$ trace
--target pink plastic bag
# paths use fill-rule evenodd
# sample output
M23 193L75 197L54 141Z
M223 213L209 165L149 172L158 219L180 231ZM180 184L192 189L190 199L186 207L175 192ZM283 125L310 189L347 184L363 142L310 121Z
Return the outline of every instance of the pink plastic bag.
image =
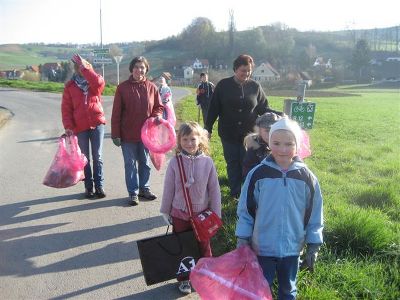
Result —
M79 147L77 138L75 135L71 136L66 136L64 135L59 138L57 152L47 173L43 181L43 184L50 187L59 188L66 188L74 185L85 178L83 170L88 161L84 154L82 154Z
M249 246L244 246L215 258L201 258L191 272L190 277L191 282L194 288L203 300L234 300L238 299L245 300L272 300L271 292L267 281L263 275L263 272L259 264L256 256Z
M150 151L149 154L154 167L159 171L164 163L165 161L165 154L163 153L154 153Z
M167 120L174 128L176 124L176 118L174 108L172 102L173 101L168 101L168 102L164 104L164 108L166 112L167 118Z
M175 131L171 124L167 121L163 119L159 119L160 124L155 124L155 118L151 117L146 120L142 127L141 132L141 137L142 141L146 148L150 151L154 153L165 153L175 147L176 141L176 136Z
M298 156L302 159L309 157L311 155L311 151L310 142L309 136L305 130L301 130L301 134L302 133L300 146L298 152Z

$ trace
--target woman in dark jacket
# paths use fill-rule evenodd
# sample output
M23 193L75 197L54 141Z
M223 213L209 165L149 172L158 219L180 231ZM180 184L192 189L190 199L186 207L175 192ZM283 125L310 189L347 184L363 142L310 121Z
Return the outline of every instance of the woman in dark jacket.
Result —
M103 184L104 180L103 169L102 149L104 137L104 128L106 121L100 97L105 85L103 77L96 73L88 62L81 58L79 54L75 54L71 59L74 64L74 73L70 81L67 82L64 89L61 108L62 112L62 120L66 135L76 134L78 139L79 146L82 152L87 157L88 162L84 169L85 178L84 182L85 186L85 198L92 198L96 195L99 199L106 196L104 191ZM91 149L93 164L93 173L91 168L90 159L89 143ZM94 182L95 191L93 191L93 184Z
M213 126L218 117L218 133L221 139L225 159L227 166L227 170L231 196L237 199L240 193L242 178L242 164L245 152L243 142L246 135L252 131L258 116L268 112L274 112L281 115L281 113L270 109L263 90L259 83L250 78L254 65L253 57L243 54L237 57L233 63L234 76L223 79L216 86L208 111L207 119L205 123L205 128L211 136Z

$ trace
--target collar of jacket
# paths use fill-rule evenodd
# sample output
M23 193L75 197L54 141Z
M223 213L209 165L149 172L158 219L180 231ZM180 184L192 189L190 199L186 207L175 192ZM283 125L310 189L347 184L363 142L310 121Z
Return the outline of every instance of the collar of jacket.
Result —
M278 170L281 171L281 167L277 164L273 156L271 154L267 156L261 163L265 164ZM295 169L298 169L306 166L304 162L297 156L295 156L292 163L291 164L288 169L288 171Z
M202 155L203 153L199 150L195 153L197 154L192 155L187 152L186 151L182 149L180 152L181 155L188 158L196 158Z
M129 80L130 83L136 85L146 85L147 83L147 78L145 77L146 78L142 81L136 81L133 79L133 75L130 75Z

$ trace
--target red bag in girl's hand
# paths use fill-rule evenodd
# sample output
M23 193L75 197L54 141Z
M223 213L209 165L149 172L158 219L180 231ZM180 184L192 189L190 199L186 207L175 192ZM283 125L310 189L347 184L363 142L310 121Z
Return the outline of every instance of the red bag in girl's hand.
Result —
M269 285L263 274L263 272L255 254L249 246L243 246L237 249L218 257L201 258L190 272L190 280L192 285L202 300L234 300L238 299L243 300L273 300Z
M70 136L62 135L59 139L57 152L49 169L43 181L43 184L50 187L59 188L66 188L74 185L85 178L83 170L88 161L84 154L82 154L78 144L77 137L74 135Z

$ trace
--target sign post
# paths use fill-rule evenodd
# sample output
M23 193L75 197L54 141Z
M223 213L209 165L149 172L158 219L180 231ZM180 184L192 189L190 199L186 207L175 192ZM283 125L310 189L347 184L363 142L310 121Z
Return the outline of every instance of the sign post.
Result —
M314 117L315 113L316 103L305 101L305 94L306 84L299 84L298 89L298 95L296 100L290 99L284 99L284 111L290 118L294 120L299 124L302 129L312 129L314 121Z
M122 55L116 55L118 56L114 56L114 59L117 64L117 84L118 86L120 81L118 80L120 79L119 76L119 65L123 57Z

